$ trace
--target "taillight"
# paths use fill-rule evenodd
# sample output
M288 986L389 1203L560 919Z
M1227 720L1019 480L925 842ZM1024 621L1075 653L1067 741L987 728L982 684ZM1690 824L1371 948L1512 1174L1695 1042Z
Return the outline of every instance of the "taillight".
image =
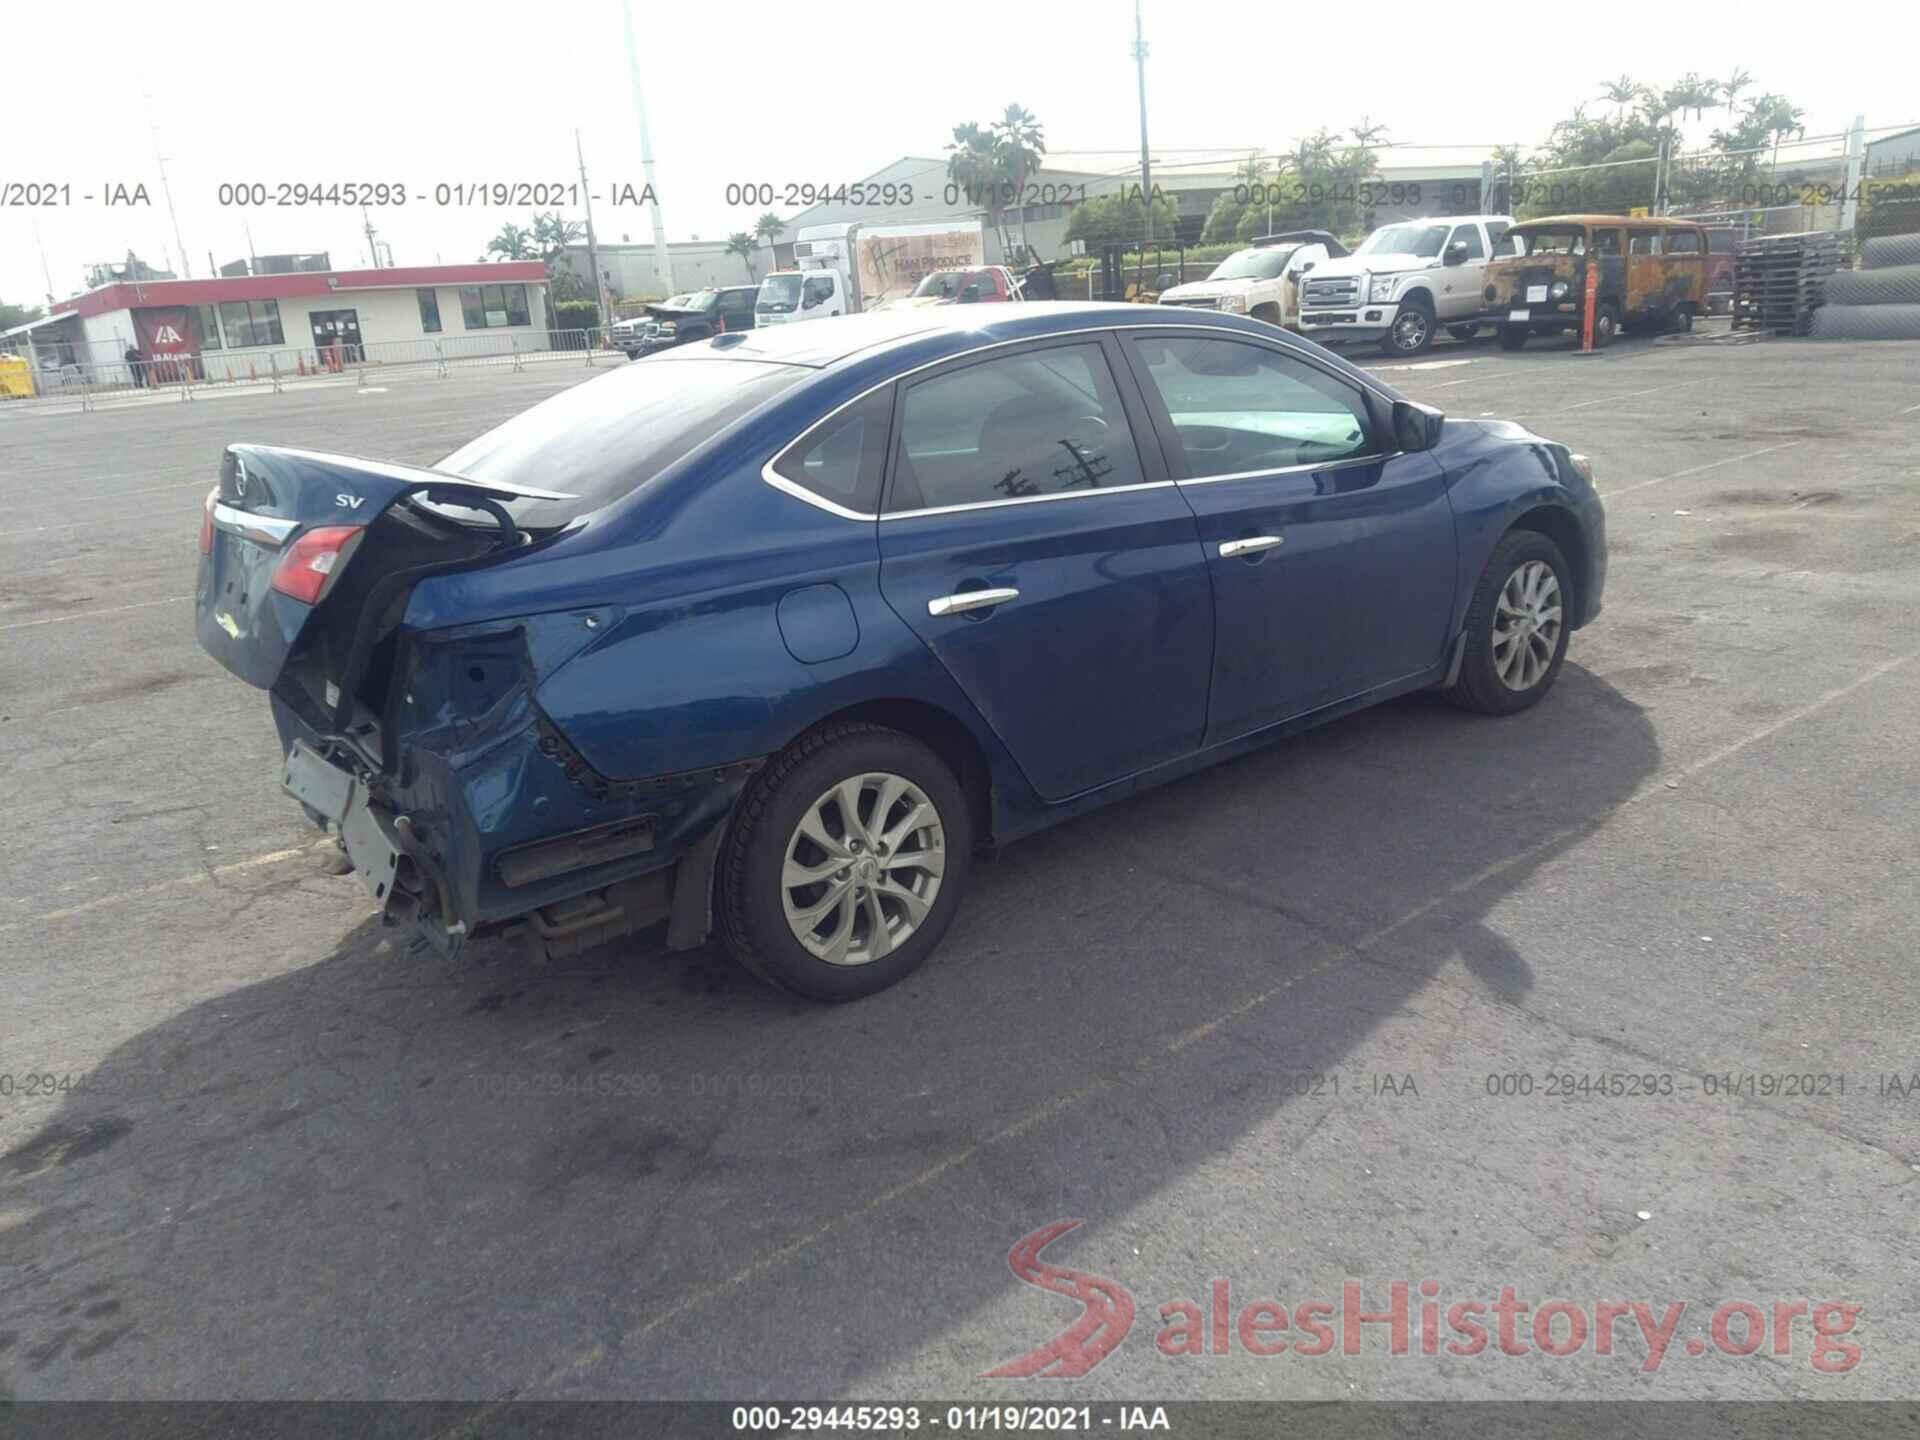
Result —
M203 516L199 539L199 550L202 555L208 555L212 552L215 529L213 521L214 509L220 489L216 486L208 492L203 505Z
M345 566L364 531L365 526L319 526L300 535L285 552L270 581L273 589L310 605L318 604L325 595L335 577Z

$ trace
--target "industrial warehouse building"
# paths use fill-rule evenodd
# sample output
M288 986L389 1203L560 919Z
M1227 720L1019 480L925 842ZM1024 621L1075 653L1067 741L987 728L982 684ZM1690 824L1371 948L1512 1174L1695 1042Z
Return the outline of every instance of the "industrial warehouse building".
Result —
M129 349L164 376L173 365L197 379L222 380L274 370L287 373L348 361L431 357L436 346L451 356L551 348L546 272L539 261L224 276L205 280L153 280L113 282L55 304L47 316L0 338L16 349L30 348L40 371L78 369L86 378L110 383L124 377Z

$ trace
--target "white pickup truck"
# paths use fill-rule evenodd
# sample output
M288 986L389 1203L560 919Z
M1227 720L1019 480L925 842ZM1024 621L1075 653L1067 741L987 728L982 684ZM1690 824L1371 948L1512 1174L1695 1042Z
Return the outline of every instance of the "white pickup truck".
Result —
M1504 235L1514 222L1510 216L1421 217L1376 229L1349 257L1322 262L1306 280L1301 300L1300 330L1320 343L1377 341L1389 355L1412 356L1425 352L1441 325L1457 339L1468 339L1479 329L1477 318L1484 308L1485 267L1490 256L1513 253Z
M1213 309L1246 315L1291 329L1299 329L1300 283L1307 273L1348 251L1334 236L1324 231L1302 231L1259 237L1251 248L1240 250L1223 260L1204 280L1179 284L1161 290L1158 304Z

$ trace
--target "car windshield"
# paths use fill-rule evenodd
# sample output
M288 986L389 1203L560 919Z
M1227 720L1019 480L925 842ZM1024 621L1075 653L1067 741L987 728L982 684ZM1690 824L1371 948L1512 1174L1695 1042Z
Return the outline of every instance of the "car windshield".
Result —
M1208 276L1208 280L1273 279L1281 275L1289 258L1296 247L1276 247L1239 251L1227 258Z
M933 272L926 276L912 292L914 297L936 297L946 299L957 299L969 278L967 272L955 270Z
M757 293L756 309L769 313L791 312L798 306L802 288L802 276L791 273L771 274L762 281Z
M1535 255L1583 255L1585 251L1585 231L1577 226L1545 229L1519 230L1509 232L1522 254Z
M565 492L578 498L565 501L515 500L506 505L517 522L532 529L563 525L633 491L721 429L812 373L805 367L738 359L658 359L628 366L548 398L463 445L434 466L475 480L510 482ZM435 506L447 513L488 523L486 517L459 507Z
M682 304L673 308L689 310L710 310L716 308L719 302L719 291L712 289L706 289L687 296Z
M1363 242L1355 253L1379 255L1405 255L1427 258L1439 257L1448 231L1447 225L1400 224L1384 227L1376 231Z

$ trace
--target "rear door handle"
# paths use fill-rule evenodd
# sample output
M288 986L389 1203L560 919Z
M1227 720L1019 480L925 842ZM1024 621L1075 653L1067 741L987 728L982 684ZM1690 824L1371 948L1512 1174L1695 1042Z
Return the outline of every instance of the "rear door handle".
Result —
M1018 598L1020 592L1016 588L1004 587L967 591L929 600L927 609L930 615L938 617L996 606Z
M1282 545L1284 537L1276 535L1261 535L1222 542L1219 547L1219 555L1224 558L1231 558L1267 550Z

